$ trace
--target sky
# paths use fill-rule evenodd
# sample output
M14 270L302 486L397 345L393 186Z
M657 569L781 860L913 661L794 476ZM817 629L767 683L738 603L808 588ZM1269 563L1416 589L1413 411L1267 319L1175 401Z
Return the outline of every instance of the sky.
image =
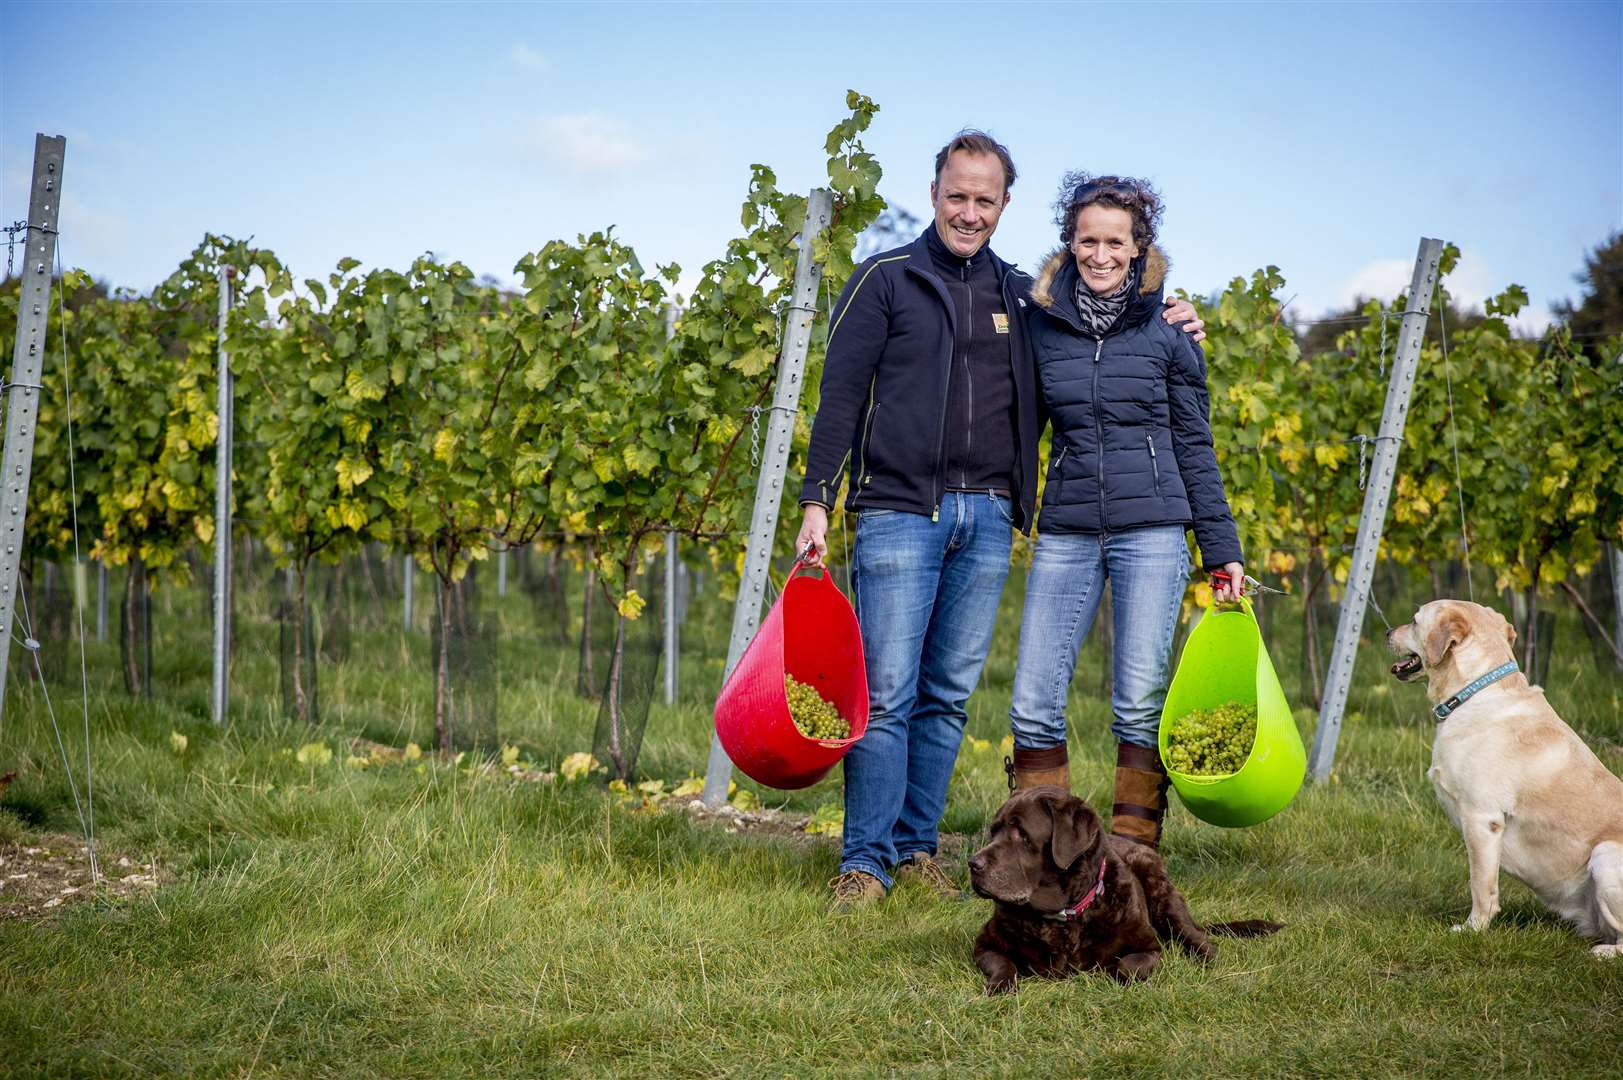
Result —
M847 88L871 95L882 108L864 141L885 168L882 195L927 218L934 152L960 127L983 127L1009 146L1021 173L992 246L1029 270L1058 242L1051 209L1059 176L1074 168L1147 177L1167 199L1161 241L1174 263L1170 285L1204 295L1269 264L1281 268L1292 316L1311 319L1360 295L1396 296L1407 284L1420 237L1439 236L1463 249L1452 290L1475 304L1516 282L1533 298L1523 328L1542 328L1554 300L1576 296L1585 254L1623 226L1623 3L1159 3L564 4L10 3L0 7L0 218L24 219L35 131L66 135L61 240L64 263L141 291L163 279L207 231L255 238L302 276L325 276L342 256L399 268L429 250L510 282L516 261L549 241L613 225L646 265L680 263L685 283L736 234L751 163L771 164L785 189L806 190L824 178L823 136L843 114Z

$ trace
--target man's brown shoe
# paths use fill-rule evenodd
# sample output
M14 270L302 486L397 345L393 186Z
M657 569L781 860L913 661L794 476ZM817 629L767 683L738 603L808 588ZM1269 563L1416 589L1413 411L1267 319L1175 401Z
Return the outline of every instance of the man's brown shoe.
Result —
M941 866L939 862L926 852L917 851L898 865L895 876L898 882L913 880L937 893L941 898L955 900L964 898L962 891Z
M845 913L877 902L886 895L885 885L876 877L861 870L849 870L831 880L832 898L828 910L832 913Z

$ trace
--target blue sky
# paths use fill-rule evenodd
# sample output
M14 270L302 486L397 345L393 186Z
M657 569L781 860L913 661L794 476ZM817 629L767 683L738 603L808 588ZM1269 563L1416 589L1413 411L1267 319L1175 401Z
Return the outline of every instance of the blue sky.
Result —
M925 216L933 153L961 125L986 127L1010 146L1022 173L993 247L1029 268L1055 243L1050 208L1058 175L1070 167L1148 176L1169 202L1162 238L1174 261L1173 284L1203 293L1268 263L1282 267L1295 312L1307 318L1360 292L1399 292L1422 234L1453 240L1465 253L1455 292L1472 301L1519 282L1534 298L1530 325L1542 325L1552 299L1573 295L1585 252L1623 224L1623 4L623 4L7 4L0 10L0 217L23 218L34 131L67 135L62 244L66 260L122 285L150 288L209 230L256 237L304 276L325 275L342 255L398 267L428 249L507 279L517 258L551 239L614 224L647 264L679 262L691 276L738 231L737 211L752 161L773 165L785 187L807 189L822 176L821 140L854 87L882 105L867 142L886 168L883 194Z

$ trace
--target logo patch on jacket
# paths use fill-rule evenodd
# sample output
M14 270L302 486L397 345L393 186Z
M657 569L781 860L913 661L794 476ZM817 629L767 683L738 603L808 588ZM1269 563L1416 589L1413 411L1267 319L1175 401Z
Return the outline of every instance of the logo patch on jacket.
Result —
M1001 313L994 313L992 316L995 332L999 334L1005 334L1009 333L1009 324L1007 314Z

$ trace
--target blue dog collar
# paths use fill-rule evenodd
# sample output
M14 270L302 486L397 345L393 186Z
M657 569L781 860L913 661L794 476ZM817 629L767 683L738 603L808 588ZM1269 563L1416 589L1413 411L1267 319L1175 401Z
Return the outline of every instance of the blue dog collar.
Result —
M1436 720L1443 721L1469 699L1488 686L1517 671L1519 665L1511 661L1474 680L1457 693L1435 706L1432 711Z

